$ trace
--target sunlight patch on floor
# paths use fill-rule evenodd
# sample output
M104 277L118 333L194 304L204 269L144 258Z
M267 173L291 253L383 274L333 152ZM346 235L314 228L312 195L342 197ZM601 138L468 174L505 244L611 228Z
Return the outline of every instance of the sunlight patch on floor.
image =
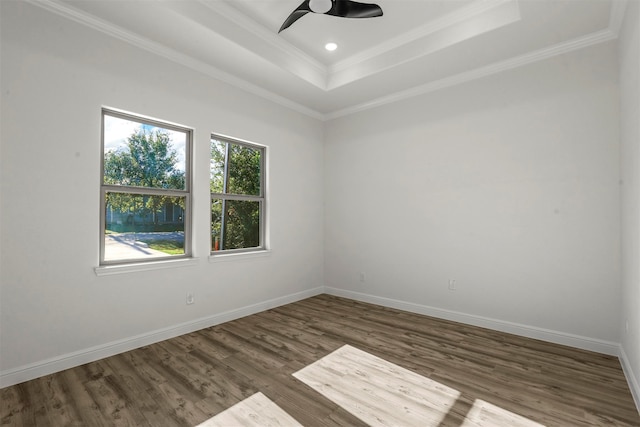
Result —
M544 427L543 425L533 421L514 413L482 400L476 399L472 407L466 416L466 418L461 427L492 426L527 427Z
M344 346L293 374L297 378L349 412L371 426L438 426L452 409L462 394L457 390L348 345ZM519 415L477 398L466 415L462 427L498 426L521 427L544 427L544 426Z
M292 375L297 378L366 423L372 426L404 425L409 426L437 426L444 418L461 394L454 389L348 345L346 345Z
M301 427L303 426L273 402L260 392L258 392L195 427L227 427L232 426L255 427Z
M442 423L457 403L462 397L460 391L348 345L345 345L295 373L293 376L372 427L383 426L406 426L437 427ZM224 427L235 426L276 427L280 426L301 427L300 423L264 395L258 392L195 427ZM544 427L543 425L483 400L475 399L471 408L464 414L456 413L455 417L465 419L459 427L493 427L498 426L521 427Z

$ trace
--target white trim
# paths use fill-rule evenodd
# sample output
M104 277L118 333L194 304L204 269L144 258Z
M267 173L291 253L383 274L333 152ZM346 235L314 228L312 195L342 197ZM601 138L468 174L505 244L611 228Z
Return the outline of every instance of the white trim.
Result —
M451 27L462 22L468 21L482 14L504 5L513 5L516 11L519 11L517 0L478 0L467 6L439 18L433 21L427 21L427 23L421 26L385 41L373 47L355 54L328 67L328 74L330 75L353 67L381 56L386 53L421 39L425 39L440 31ZM398 62L383 67L388 68L397 66Z
M309 290L302 291L176 325L85 349L4 371L0 371L0 389L111 356L202 329L325 293L332 295L444 319L564 345L619 357L633 397L640 412L640 385L622 346L616 343L576 335L478 316L367 294L330 287L317 287Z
M619 356L624 373L626 378L638 412L640 413L640 381L634 372L631 364L625 352L624 347L620 344L619 352Z
M260 250L244 252L232 253L215 253L211 254L208 258L209 262L213 263L217 262L238 261L244 261L262 257L268 257L272 255L272 250L267 249L265 250Z
M433 25L434 32L421 38L419 43L413 43L401 49L390 49L387 54L382 54L347 68L330 73L327 90L332 90L363 79L369 76L404 65L419 58L423 58L462 42L521 20L520 10L517 3L511 0L505 1L501 0L498 8L494 7L485 11L480 15L463 19L459 22L445 25Z
M468 82L533 63L563 54L615 39L617 35L608 29L594 33L512 58L434 81L386 96L330 113L324 115L326 121L386 105Z
M121 40L132 45L209 76L242 90L316 119L323 120L324 116L319 112L259 86L194 58L122 28L116 25L81 11L68 5L64 5L55 0L24 0L32 4L103 33Z
M617 37L623 24L623 22L626 11L628 0L613 0L611 8L609 24L609 28Z
M325 287L325 293L341 297L430 316L517 335L609 355L618 357L628 384L637 409L640 413L640 381L636 375L622 345L612 342L525 325L448 310L367 294L330 287Z
M328 70L326 66L294 45L288 42L277 34L256 22L225 2L210 2L202 0L196 0L204 6L212 10L216 13L231 21L245 30L258 37L276 48L283 54L294 57L314 70L320 76L325 84Z
M95 276L105 276L109 275L130 273L134 272L151 271L161 269L176 268L196 265L200 262L198 258L180 258L180 259L171 260L173 259L126 264L110 265L99 266L94 268Z
M205 63L133 33L67 5L62 4L55 0L26 0L32 4L119 39L172 61L208 75L223 82L316 119L325 121L349 115L463 83L585 47L616 38L625 12L627 0L614 0L610 16L609 28L573 40L456 75L356 105L324 114ZM494 7L509 0L498 0L493 4L489 3L481 8L474 3L472 8L464 10L465 14L478 12L489 6ZM235 21L238 25L257 35L256 27L248 28L245 22ZM226 17L233 12L236 18L240 15L227 8L217 11ZM318 64L307 57L304 62L317 69ZM459 19L464 15L449 17ZM337 64L339 69L343 64ZM428 28L422 31L433 30ZM274 43L272 38L269 42Z
M326 113L322 113L192 57L169 48L56 0L26 0L27 2L119 39L130 44L207 75L235 87L263 98L318 120L325 121L361 112L481 78L596 44L617 38L624 16L628 0L613 0L609 20L608 28L562 43L432 82L363 103ZM247 25L248 21L239 13L225 6L219 9L201 1L200 2L258 37L265 32L255 25ZM446 23L456 22L468 15L482 12L503 4L509 4L512 0L495 0L475 3L470 7L448 17ZM316 71L321 72L322 65L309 56L294 49L288 53ZM331 75L330 70L334 71L354 62L362 60L357 54L325 70L327 80ZM286 52L287 43L270 36L267 41ZM430 25L418 30L427 34L434 29ZM384 44L373 49L381 51L386 49Z
M0 372L0 388L6 387L78 366L158 342L230 321L314 296L323 293L323 287L315 288L279 297L187 322L89 348L33 363L9 370Z
M596 352L609 355L618 356L620 347L618 343L610 342L577 335L530 326L486 317L467 314L459 312L383 297L330 287L325 287L325 293L333 295L411 312L485 328L572 347Z

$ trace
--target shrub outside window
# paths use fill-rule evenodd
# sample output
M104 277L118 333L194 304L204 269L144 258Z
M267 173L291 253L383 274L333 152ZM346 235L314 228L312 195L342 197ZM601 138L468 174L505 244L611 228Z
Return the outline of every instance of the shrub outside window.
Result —
M190 256L191 178L191 163L192 129L103 108L102 117L101 241L100 256L100 265L159 260Z
M254 144L212 134L211 144L210 179L211 201L211 254L238 252L245 252L265 249L264 236L264 218L265 188L264 181L265 148Z

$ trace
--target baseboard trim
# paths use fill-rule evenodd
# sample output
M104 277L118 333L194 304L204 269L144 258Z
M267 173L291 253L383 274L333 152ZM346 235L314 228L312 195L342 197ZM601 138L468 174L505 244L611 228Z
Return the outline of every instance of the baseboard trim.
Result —
M620 345L616 343L536 327L453 311L379 296L330 287L325 287L325 293L333 295L411 312L485 328L549 342L619 357L620 351Z
M202 318L82 350L5 371L0 372L0 388L6 387L108 357L144 346L250 315L324 293L360 301L486 328L610 355L619 357L637 407L640 412L640 386L623 349L619 344L535 327L452 311L394 299L330 287L317 287Z
M63 355L9 370L0 372L0 388L3 388L91 362L178 336L216 325L304 299L324 293L324 286L291 294L209 316L150 332Z
M623 370L625 375L638 412L640 413L640 381L633 370L630 362L627 356L623 346L621 345L619 349L619 356Z

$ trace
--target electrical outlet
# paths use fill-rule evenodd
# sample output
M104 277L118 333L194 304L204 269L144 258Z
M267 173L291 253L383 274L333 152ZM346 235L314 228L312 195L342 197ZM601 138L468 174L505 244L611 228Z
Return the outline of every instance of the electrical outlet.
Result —
M625 319L625 332L628 333L629 331L629 326L628 319Z
M456 280L452 279L450 279L448 283L448 289L451 291L456 291Z
M194 304L195 300L195 296L194 293L190 292L188 292L186 296L186 304L189 305Z
M366 278L365 274L364 272L360 272L360 282L365 282Z

